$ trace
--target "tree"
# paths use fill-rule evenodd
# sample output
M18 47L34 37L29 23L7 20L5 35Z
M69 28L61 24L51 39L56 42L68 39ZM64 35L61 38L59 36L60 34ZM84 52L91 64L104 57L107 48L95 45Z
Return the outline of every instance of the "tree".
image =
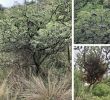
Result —
M78 56L76 63L77 63L77 67L79 66L80 71L82 74L82 80L85 82L89 83L89 88L93 85L99 83L103 78L104 74L108 72L109 68L108 66L110 63L109 61L110 59L109 60L110 47L86 47L82 48L78 47L76 49L81 51L77 54L77 58Z
M71 4L69 0L66 3L62 0L58 2L57 0L53 1L49 1L44 5L44 3L37 3L39 4L33 3L29 5L19 6L5 10L8 15L3 21L1 18L1 27L3 27L1 30L1 37L2 35L1 42L1 52L12 52L18 54L22 57L22 61L24 61L24 68L29 70L29 67L34 64L36 67L35 66L36 72L34 73L39 74L37 73L42 73L41 69L41 65L49 56L57 54L65 51L66 45L69 45L70 47L70 43L71 23ZM27 62L29 63L30 62L32 64L28 65ZM16 14L14 13L17 12Z

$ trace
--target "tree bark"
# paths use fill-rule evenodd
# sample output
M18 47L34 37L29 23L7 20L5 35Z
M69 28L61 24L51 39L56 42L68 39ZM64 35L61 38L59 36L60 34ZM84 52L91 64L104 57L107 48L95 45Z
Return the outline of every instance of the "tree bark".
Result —
M37 74L35 75L38 75L40 71L40 64L37 62L36 57L36 52L34 52L33 55L33 60L36 67L35 73Z

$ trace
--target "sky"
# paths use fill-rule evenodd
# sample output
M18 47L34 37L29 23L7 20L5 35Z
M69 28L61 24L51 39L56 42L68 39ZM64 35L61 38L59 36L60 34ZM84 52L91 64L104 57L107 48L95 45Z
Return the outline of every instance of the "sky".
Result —
M1 4L5 7L10 7L14 5L16 1L17 2L21 4L23 4L24 0L0 0L0 4ZM31 0L26 0L29 1Z

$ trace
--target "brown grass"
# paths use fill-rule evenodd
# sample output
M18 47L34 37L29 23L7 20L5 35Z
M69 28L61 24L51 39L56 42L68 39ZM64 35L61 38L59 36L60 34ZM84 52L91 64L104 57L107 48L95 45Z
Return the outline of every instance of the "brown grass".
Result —
M0 100L69 100L73 99L71 97L71 75L67 75L67 73L64 77L58 76L56 75L51 72L50 71L46 79L39 77L41 76L37 77L33 76L29 79L24 78L26 77L22 77L18 75L16 76L18 77L13 77L17 79L11 80L10 80L7 78L4 80L0 86Z
M71 77L67 76L69 77L66 76L61 79L60 79L51 73L51 74L48 75L47 81L45 81L40 77L34 77L33 75L32 79L27 81L27 80L23 81L23 82L26 86L24 87L27 87L25 91L22 93L22 97L25 98L27 99L25 100L71 100Z

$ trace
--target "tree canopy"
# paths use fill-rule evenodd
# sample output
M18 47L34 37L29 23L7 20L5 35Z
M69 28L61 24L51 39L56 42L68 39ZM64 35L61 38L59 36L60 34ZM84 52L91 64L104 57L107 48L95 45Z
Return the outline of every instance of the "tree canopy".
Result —
M70 49L70 45L71 25L71 0L47 0L43 1L43 0L37 3L33 2L27 3L27 2L23 5L19 5L8 8L3 11L0 12L0 22L0 52L10 53L14 53L14 55L19 55L23 58L20 60L26 63L24 65L28 68L27 66L30 66L34 64L36 69L36 73L38 73L41 69L40 67L43 62L50 57L59 53L65 52L65 50L68 52L70 52L69 47ZM68 53L67 52L69 61L70 63L70 54ZM28 63L31 63L31 65L26 64ZM16 57L14 58L18 58L20 57Z
M110 26L110 22L108 21L110 21L109 17L110 19L110 13L109 15L110 7L109 9L110 1L108 0L75 0L75 43L92 44L109 44L110 42L109 40L110 34L109 30Z

